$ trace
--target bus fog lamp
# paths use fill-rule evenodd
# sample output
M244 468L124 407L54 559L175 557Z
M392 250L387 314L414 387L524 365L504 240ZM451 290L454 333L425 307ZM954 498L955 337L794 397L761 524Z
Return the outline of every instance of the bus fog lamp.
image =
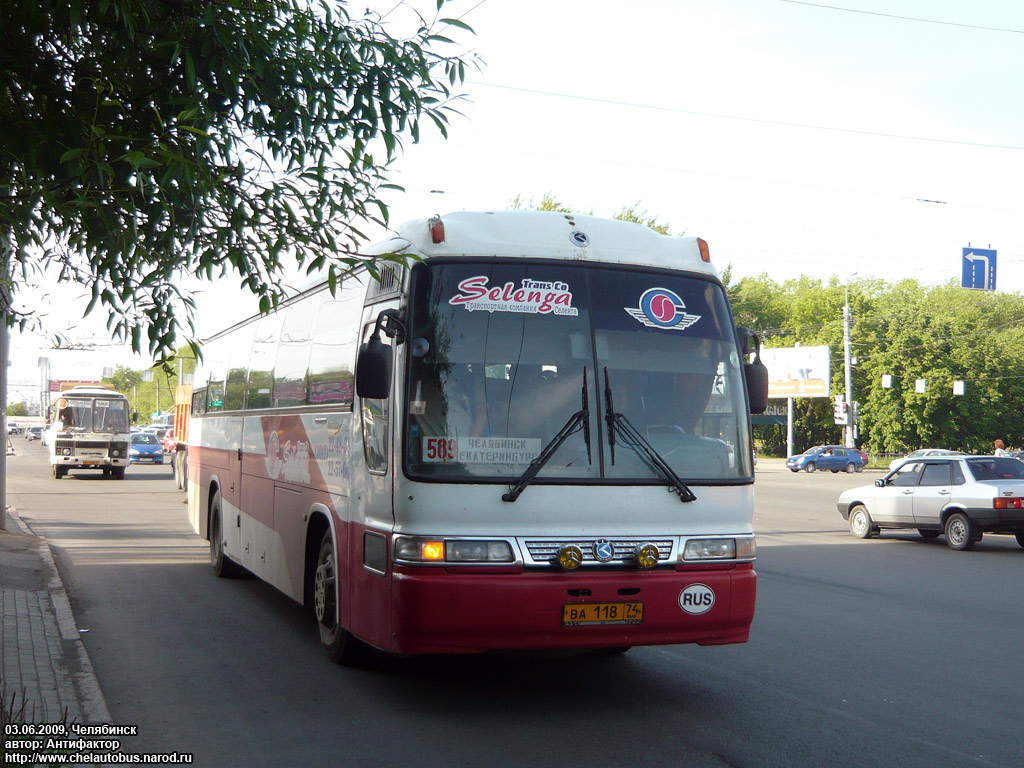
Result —
M713 539L690 539L684 547L683 560L709 560L736 559L736 540L731 538L715 538Z
M512 562L514 558L510 544L505 541L492 541L448 540L446 544L446 560L450 562L464 562L468 563L485 562Z
M566 570L574 570L582 564L583 556L582 550L578 546L572 545L565 545L560 548L558 552L558 561L562 568Z
M660 552L657 546L651 543L645 543L637 546L636 561L640 568L647 569L651 568L658 564L660 557Z

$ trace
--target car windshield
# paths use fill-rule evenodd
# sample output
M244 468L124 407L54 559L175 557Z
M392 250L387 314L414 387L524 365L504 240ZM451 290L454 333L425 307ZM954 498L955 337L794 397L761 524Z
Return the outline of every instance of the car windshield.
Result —
M649 457L629 442L608 440L608 392L616 414L622 414L685 482L741 480L751 477L743 378L730 312L721 286L711 280L662 272L599 268L585 264L502 262L502 261L419 264L413 269L405 438L407 472L411 477L505 481L518 476L587 401L586 424L571 434L545 464L537 478L663 480L651 469Z
M968 458L966 462L974 478L979 481L1013 479L1024 479L1024 464L1017 459L1000 457Z
M147 433L136 433L131 436L131 442L134 444L139 444L156 445L158 441L155 436Z

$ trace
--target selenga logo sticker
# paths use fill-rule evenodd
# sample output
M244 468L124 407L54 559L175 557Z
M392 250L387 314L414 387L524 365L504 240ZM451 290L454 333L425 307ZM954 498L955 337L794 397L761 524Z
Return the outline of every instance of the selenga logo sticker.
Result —
M501 286L490 286L488 276L478 275L461 281L458 286L459 294L449 299L449 304L463 307L469 311L503 312L578 316L578 309L572 305L572 294L567 283L556 281L538 281L524 278L518 287L510 281Z
M624 310L639 322L648 327L680 331L688 328L699 320L701 316L686 312L686 308L681 298L671 290L661 287L657 287L646 290L641 296L637 307L625 307Z

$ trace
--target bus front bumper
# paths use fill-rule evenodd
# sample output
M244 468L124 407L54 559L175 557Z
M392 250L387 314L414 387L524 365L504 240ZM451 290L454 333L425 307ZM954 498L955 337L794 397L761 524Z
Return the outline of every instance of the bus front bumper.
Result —
M404 654L481 652L494 650L593 649L640 645L693 643L711 645L747 642L753 617L756 594L756 574L751 563L633 572L611 571L560 572L548 571L489 572L483 569L449 569L395 566L393 574L391 651ZM635 615L637 602L642 604L642 620L638 623L615 623L616 613L629 611ZM596 611L571 610L583 604L602 604ZM598 623L572 624L574 616Z

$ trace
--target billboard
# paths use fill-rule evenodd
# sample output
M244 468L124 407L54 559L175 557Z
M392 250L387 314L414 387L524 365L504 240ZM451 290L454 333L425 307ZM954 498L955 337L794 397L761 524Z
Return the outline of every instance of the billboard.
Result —
M769 398L808 397L828 397L830 384L830 350L828 346L802 347L784 348L764 348L761 352L761 359L768 369L769 379Z

